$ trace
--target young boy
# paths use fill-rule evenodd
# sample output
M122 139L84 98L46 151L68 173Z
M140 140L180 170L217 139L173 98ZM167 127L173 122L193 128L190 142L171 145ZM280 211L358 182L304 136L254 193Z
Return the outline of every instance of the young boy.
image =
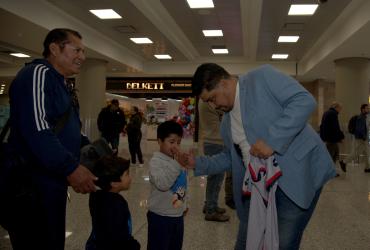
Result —
M148 203L148 211L147 215L148 223L148 241L147 250L179 250L182 248L184 229L184 222L183 217L186 210L186 202L185 197L187 185L186 176L186 172L176 160L183 133L182 127L177 123L173 121L166 121L158 126L157 133L157 138L160 148L159 152L154 152L153 156L149 163L149 174L151 186L151 191Z
M129 161L119 157L110 155L104 156L97 161L92 171L98 178L96 185L102 189L90 194L89 204L92 221L92 231L86 245L86 250L108 250L124 249L135 250L140 249L140 244L132 236L132 226L131 217L127 202L118 192L128 190L131 182L131 178L129 174Z

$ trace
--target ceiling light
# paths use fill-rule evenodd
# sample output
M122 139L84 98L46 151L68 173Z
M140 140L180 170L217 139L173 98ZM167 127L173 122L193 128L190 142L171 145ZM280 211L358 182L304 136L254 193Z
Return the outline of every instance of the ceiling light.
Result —
M212 0L187 0L189 7L193 9L196 8L214 8L214 5Z
M1 87L5 87L6 85L5 84L1 84Z
M21 53L10 53L10 55L17 57L24 58L26 58L31 57L29 55Z
M278 41L280 43L294 43L298 41L299 37L300 36L279 36Z
M228 54L228 52L229 54L228 49L224 48L215 48L211 50L213 51L212 52L215 54Z
M156 54L158 55L153 55L158 59L172 59L172 57L170 55L166 54Z
M203 33L205 37L222 37L223 35L223 34L222 30L203 30Z
M289 15L313 15L315 12L318 6L318 4L292 4L290 7L288 14Z
M144 37L140 38L130 38L130 40L137 44L150 44L154 43L148 38Z
M287 59L289 55L287 54L273 54L272 57L272 59Z
M122 17L112 9L98 9L94 10L89 10L90 12L96 16L101 19L121 19Z

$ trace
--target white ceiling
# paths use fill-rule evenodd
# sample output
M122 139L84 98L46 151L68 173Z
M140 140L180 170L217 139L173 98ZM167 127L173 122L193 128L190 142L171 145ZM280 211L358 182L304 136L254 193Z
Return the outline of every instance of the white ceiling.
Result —
M18 51L31 54L33 58L41 56L43 39L49 30L58 27L68 27L79 31L87 48L87 58L102 58L107 61L107 76L191 76L197 66L204 62L215 62L223 65L233 74L239 74L264 63L270 63L282 70L303 80L311 80L322 78L334 80L334 67L333 60L343 57L370 57L370 0L329 0L321 4L313 16L293 17L287 15L291 3L315 3L319 0L214 0L215 9L190 9L186 0L29 0L0 0L0 76L12 76L25 61L6 55L10 51ZM99 20L87 10L99 8L112 8L124 18L115 20ZM295 44L277 44L278 35L300 35L300 40ZM205 38L202 34L202 29L222 29L225 37L217 38ZM131 42L129 37L145 36L150 38L154 43L150 45L138 45ZM210 47L223 45L229 49L229 55L213 55ZM271 53L289 53L289 58L285 61L271 61ZM170 54L173 59L169 61L159 61L152 56L157 53Z

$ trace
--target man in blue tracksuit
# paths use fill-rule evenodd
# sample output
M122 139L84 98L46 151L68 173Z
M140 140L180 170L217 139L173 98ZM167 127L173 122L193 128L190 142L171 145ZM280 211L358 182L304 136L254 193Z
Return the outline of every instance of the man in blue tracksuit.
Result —
M67 82L66 78L79 73L81 65L85 58L81 35L75 31L67 29L53 29L46 37L44 43L43 59L36 59L20 70L13 82L10 89L10 108L11 132L8 140L11 148L28 161L27 169L34 188L32 197L20 198L13 204L12 222L8 229L13 249L64 249L66 201L67 197L67 186L71 185L77 193L86 193L95 191L94 181L96 177L85 167L79 164L79 157L81 140L79 112L77 102ZM57 133L55 128L58 121L68 112L67 118L61 129Z

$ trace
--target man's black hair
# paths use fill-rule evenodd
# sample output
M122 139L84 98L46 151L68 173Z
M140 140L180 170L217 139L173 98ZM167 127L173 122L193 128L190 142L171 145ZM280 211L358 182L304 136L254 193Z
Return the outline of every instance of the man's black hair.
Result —
M192 83L192 89L193 95L197 96L201 94L204 89L208 91L210 91L215 88L221 79L226 79L230 78L230 74L222 67L216 64L212 63L206 63L199 66L193 76Z
M172 120L168 120L170 121L166 121L160 124L157 129L157 139L159 139L162 141L166 140L164 139L168 137L169 137L170 134L175 134L182 138L183 134L183 130L180 124Z
M139 112L139 110L137 106L134 106L132 107L134 112L137 113Z
M121 157L109 155L100 158L95 164L92 170L93 174L99 179L94 183L98 186L103 190L109 191L111 188L111 182L121 182L121 177L124 173L124 172L128 170L130 165L130 161Z
M116 99L112 99L111 102L111 104L118 106L119 106L119 101Z
M50 51L49 46L51 43L55 43L60 44L60 46L64 45L63 43L67 42L68 40L69 35L72 35L82 39L82 37L77 31L65 28L57 28L52 30L47 34L47 35L43 43L44 50L43 53L43 57L46 58L50 55Z
M360 109L361 111L367 107L368 107L368 104L362 104Z

